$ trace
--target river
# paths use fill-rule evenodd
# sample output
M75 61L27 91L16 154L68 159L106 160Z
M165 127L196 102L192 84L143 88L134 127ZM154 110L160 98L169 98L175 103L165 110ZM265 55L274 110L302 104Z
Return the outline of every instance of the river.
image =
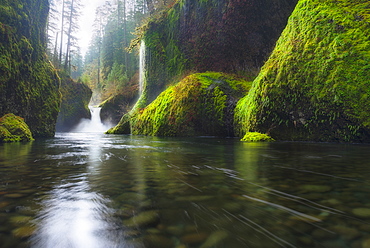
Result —
M54 138L25 143L0 144L0 247L62 247L87 248L102 247L174 247L178 248L247 247L370 247L370 178L369 145L284 142L266 143L244 143L236 139L224 139L212 137L182 138L165 138L123 135L107 135L96 133L58 133Z

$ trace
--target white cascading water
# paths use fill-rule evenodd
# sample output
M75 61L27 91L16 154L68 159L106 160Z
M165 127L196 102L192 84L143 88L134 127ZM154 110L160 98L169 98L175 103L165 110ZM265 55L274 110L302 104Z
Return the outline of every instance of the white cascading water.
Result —
M97 133L98 132L103 132L107 131L110 127L105 125L101 122L100 113L101 109L102 108L89 106L90 111L91 115L91 119L82 119L80 122L73 131L76 132L93 132Z
M139 57L139 94L141 95L143 91L145 78L145 51L146 49L144 40L141 40L140 46Z

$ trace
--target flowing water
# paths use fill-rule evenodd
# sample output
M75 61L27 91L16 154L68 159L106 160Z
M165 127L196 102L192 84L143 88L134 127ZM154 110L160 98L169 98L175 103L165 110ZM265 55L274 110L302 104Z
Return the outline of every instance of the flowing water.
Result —
M204 137L192 138L166 138L108 135L96 133L58 133L55 138L35 141L31 143L0 144L0 247L72 247L76 248L87 247L173 247L182 248L233 247L370 247L370 166L368 145L356 145L278 142L274 143L243 143L235 139L224 139Z

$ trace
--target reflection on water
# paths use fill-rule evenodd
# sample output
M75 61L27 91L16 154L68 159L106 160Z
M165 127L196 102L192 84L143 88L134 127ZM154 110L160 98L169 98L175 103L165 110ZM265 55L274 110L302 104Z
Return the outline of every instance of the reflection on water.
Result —
M233 139L203 138L163 138L132 136L117 136L89 133L58 134L54 139L40 140L26 144L0 144L0 247L133 247L178 247L201 248L226 247L370 247L370 189L368 176L370 168L367 154L370 146L303 143L243 143Z

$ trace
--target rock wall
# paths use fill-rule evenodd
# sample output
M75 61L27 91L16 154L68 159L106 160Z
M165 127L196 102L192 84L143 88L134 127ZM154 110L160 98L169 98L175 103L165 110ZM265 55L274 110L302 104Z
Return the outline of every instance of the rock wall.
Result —
M216 71L230 73L236 73L250 78L254 78L272 50L276 41L284 28L288 18L298 0L209 0L205 1L191 0L180 0L170 10L155 18L143 27L145 31L143 38L146 46L145 61L145 73L146 83L144 87L144 92L137 107L144 107L151 102L171 83L179 81L184 76L195 72Z
M283 140L370 142L370 17L369 12L370 6L367 0L350 1L346 0L300 0L292 15L273 52L256 79L249 94L239 102L236 111L236 121L238 125L238 134L242 136L249 131L256 131L270 134L273 138Z
M41 0L37 1L29 0L2 0L0 3L0 117L8 113L12 113L23 118L30 128L35 137L44 136L53 136L55 131L55 125L57 118L60 102L59 79L53 67L48 61L45 54L46 48L46 39L45 34L49 5L48 0Z
M79 82L76 82L67 75L62 75L61 86L62 100L58 117L56 125L56 130L62 132L66 132L70 131L79 123L82 118L89 119L91 118L90 111L88 107L92 93L91 89L87 86Z

